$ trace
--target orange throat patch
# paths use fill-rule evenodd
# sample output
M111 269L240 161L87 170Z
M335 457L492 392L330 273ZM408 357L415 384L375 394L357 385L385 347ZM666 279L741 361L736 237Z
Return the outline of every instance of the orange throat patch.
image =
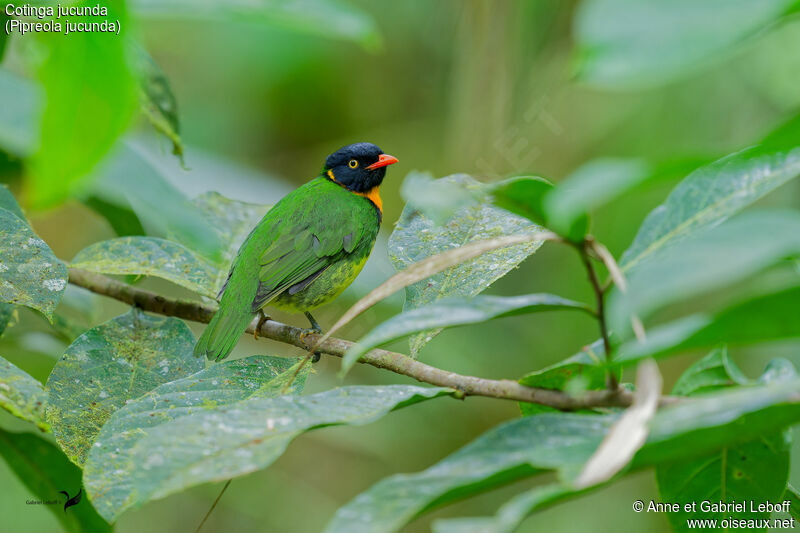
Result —
M368 199L378 210L382 217L382 200L379 193L379 186L376 186L368 191L364 192L360 192L350 191L354 194L361 196ZM336 180L331 170L327 170L327 175L331 181L343 187L345 187Z

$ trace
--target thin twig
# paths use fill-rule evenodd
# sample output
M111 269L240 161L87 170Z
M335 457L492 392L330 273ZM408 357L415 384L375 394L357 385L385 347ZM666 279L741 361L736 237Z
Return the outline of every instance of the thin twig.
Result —
M610 278L622 293L627 292L627 281L621 269L613 256L607 248L602 244L592 239L588 239L589 244L608 269ZM630 319L631 325L635 336L641 343L646 339L646 333L642 321L636 314L631 314ZM604 293L606 289L604 285L603 289Z
M359 362L413 378L421 382L454 389L464 396L480 396L541 404L563 410L574 410L595 407L625 407L631 405L632 397L628 391L618 390L587 391L579 396L572 396L562 391L524 386L513 380L495 380L457 374L422 363L403 354L380 349L373 349L362 356ZM140 308L145 311L208 324L216 310L211 307L195 302L167 298L126 284L102 275L76 269L69 269L70 283ZM322 335L308 332L307 330L267 319L260 328L259 336L294 346L307 351L312 350L341 358L355 343L333 337L321 342ZM677 399L664 397L661 404L674 403ZM246 332L252 334L257 323L255 319Z
M588 238L576 246L577 249L586 269L589 280L595 293L596 303L597 318L603 342L606 359L607 363L611 359L611 345L606 322L604 303L604 290L599 280L590 256L591 242ZM609 370L606 377L608 390L616 391L619 387L618 382L613 370Z
M214 510L224 493L232 482L232 479L229 479L225 484L217 497L209 509L201 522L195 531L195 533L199 533L203 526Z

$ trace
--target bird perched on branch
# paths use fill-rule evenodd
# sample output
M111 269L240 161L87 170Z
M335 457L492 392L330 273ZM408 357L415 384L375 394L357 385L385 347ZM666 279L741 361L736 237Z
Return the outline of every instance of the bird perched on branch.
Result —
M388 166L399 161L371 143L357 143L342 148L328 156L319 176L290 193L273 206L253 230L241 246L219 297L221 305L195 346L195 355L206 355L209 359L220 360L227 357L254 317L260 315L256 334L267 317L262 310L266 305L293 312L304 312L315 332L322 332L310 311L338 296L358 275L370 254L377 236L382 217L382 205L379 190Z

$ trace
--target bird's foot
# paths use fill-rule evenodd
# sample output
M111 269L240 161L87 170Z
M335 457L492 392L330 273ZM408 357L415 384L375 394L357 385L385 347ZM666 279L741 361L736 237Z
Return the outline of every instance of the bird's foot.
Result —
M259 336L259 332L261 328L266 321L270 320L270 317L264 314L263 311L259 310L259 319L256 327L254 331L254 340L258 340Z
M311 325L311 329L307 330L307 334L322 334L323 332L321 327L310 312L306 311L304 314L309 321ZM320 360L321 356L321 352L314 352L312 360L312 363L316 363Z

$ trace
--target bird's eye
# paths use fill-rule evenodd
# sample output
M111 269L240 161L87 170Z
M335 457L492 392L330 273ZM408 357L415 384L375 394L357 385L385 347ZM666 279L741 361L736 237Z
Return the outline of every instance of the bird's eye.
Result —
M358 161L354 159L352 159L348 162L348 166L352 169L354 169L358 167Z

